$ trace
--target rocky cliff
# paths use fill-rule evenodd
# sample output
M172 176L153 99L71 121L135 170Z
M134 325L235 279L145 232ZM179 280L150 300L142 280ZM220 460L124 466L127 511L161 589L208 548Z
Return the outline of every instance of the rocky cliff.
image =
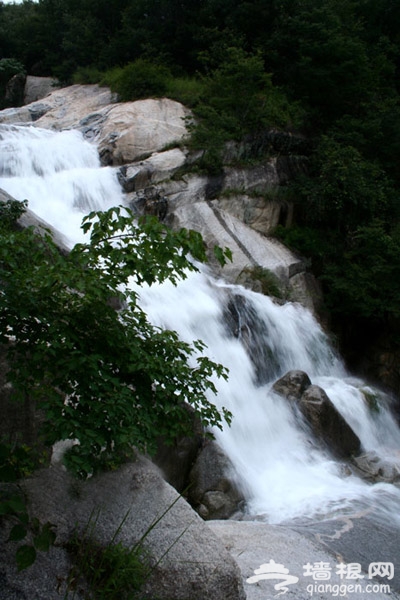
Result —
M264 150L268 148L267 158L252 166L230 167L231 157L243 153L243 148L227 147L226 165L219 177L211 177L197 173L192 167L196 157L185 145L188 136L187 123L191 118L190 112L180 103L164 98L121 103L106 87L77 85L53 91L43 98L22 107L3 110L0 116L0 123L25 123L36 127L58 129L78 129L88 141L97 145L102 164L114 166L119 172L119 178L129 204L137 212L154 212L175 228L184 227L200 231L209 249L216 245L232 249L233 261L220 273L228 282L239 283L258 291L266 291L265 282L272 276L279 286L279 296L301 302L312 310L319 301L319 290L302 259L296 256L270 235L276 225L289 222L292 214L292 204L281 200L279 192L295 172L304 167L304 157L292 153L299 150L289 135L285 142L274 131L263 139Z

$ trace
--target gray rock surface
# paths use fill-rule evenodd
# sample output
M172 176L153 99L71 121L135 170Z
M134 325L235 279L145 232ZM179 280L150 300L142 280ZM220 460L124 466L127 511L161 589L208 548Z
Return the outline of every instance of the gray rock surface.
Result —
M25 489L29 499L32 513L43 522L50 522L56 525L58 547L65 545L75 532L82 540L87 529L92 529L92 538L102 546L109 544L117 532L116 542L120 542L129 549L142 538L144 550L149 553L153 567L151 574L144 587L143 597L173 600L202 600L209 597L218 600L244 600L244 595L240 572L235 562L216 536L176 491L163 480L157 468L141 456L135 463L128 464L118 471L110 472L83 482L72 479L61 467L55 466L37 473L34 477L25 481ZM32 573L31 589L40 588L40 579L46 580L49 588L55 589L57 584L59 553L53 560L50 555L40 574ZM7 568L3 576L8 590L19 589L22 599L25 589L23 581L20 586L14 572ZM41 596L32 597L28 600L53 600L53 595L43 592Z
M369 598L376 600L382 600L386 598L399 599L392 580L383 580L390 587L391 593L384 593L377 591L367 594L366 587L370 583L376 584L384 583L375 579L371 580L367 579L368 567L364 561L360 572L364 577L358 580L342 578L337 574L338 566L345 562L342 555L317 541L287 527L270 525L263 522L231 521L211 521L207 524L220 538L241 568L247 600L271 600L281 594L289 600L309 600L314 597L320 600L330 600L334 597L342 597L354 600L365 600ZM274 587L286 581L282 576L269 579L261 579L253 584L249 582L261 565L266 565L276 573L280 565L292 579L287 579L286 593L283 588ZM303 568L309 563L313 569L315 563L323 563L332 570L324 572L330 575L329 580L313 580L313 570ZM345 559L349 562L360 562L359 557L351 554ZM369 562L380 560L379 553L370 553ZM352 589L348 586L357 584L361 587ZM272 560L277 566L273 567ZM323 587L329 585L333 587Z
M199 454L189 476L190 485L188 491L188 497L190 502L204 519L228 518L238 511L244 500L243 495L237 487L234 468L230 460L216 442L208 442Z
M24 92L24 104L29 104L37 101L46 97L50 93L54 91L57 86L57 82L54 78L48 77L40 77L28 75L26 78Z
M353 459L353 464L356 466L358 474L369 481L373 482L400 483L400 455L396 462L388 459L386 460L374 452L370 451L358 456Z
M52 234L54 241L63 253L69 252L69 247L66 238L58 231L53 228L47 223L40 218L32 211L28 208L17 221L17 224L22 228L33 227L36 234L43 237L50 231ZM4 190L0 188L0 202L4 203L11 200L16 200Z

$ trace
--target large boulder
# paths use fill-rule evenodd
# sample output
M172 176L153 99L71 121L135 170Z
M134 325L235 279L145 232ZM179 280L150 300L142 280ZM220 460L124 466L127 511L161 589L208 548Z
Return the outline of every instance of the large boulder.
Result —
M180 103L166 98L138 100L133 102L117 103L117 96L108 88L95 85L75 85L55 90L39 101L33 102L13 111L1 111L0 122L25 122L34 121L36 126L60 130L67 129L79 129L88 140L95 141L98 146L100 155L104 164L122 165L148 156L163 149L169 145L179 143L187 134L186 119L192 113Z
M160 99L149 99L117 104L107 112L107 117L101 127L97 139L100 155L107 158L106 163L111 164L125 164L148 156L153 153L161 150L167 146L181 142L187 135L187 131L185 119L190 116L190 111L181 104L175 101L165 98Z
M26 77L23 73L17 73L9 80L6 86L5 95L4 99L6 106L15 107L23 105L24 89Z
M357 474L371 482L400 483L400 455L398 452L397 460L393 460L393 458L384 458L376 453L377 452L370 451L354 458L352 463L355 465Z
M360 452L361 446L360 440L336 408L323 389L315 385L310 385L303 393L298 405L302 413L310 425L313 432L316 438L324 442L334 454L341 458L347 458L356 455Z
M57 81L53 78L49 77L44 77L32 76L28 75L26 78L24 90L24 104L29 104L37 101L44 98L53 91L59 85Z
M149 461L139 456L137 461L126 465L118 471L105 473L83 482L72 479L64 470L57 465L38 473L24 482L24 489L29 500L31 512L43 522L52 522L56 527L57 537L56 542L57 548L65 548L74 536L81 540L84 546L89 530L91 539L101 548L115 542L129 549L141 541L144 550L152 566L151 572L143 588L141 597L174 600L202 600L208 597L218 600L244 600L242 579L238 566L217 538L183 498L163 480L157 468ZM40 576L55 591L60 585L57 557L52 561L51 555ZM18 589L18 577L8 569L2 576L9 589ZM32 593L29 600L53 600L54 595L40 595ZM34 591L37 581L31 581L31 586ZM17 598L24 598L23 593Z
M190 473L189 479L188 500L204 520L215 519L227 519L239 511L244 501L244 497L236 484L234 468L230 460L216 442L207 442L200 453Z
M178 148L176 148L163 152L155 152L148 158L132 164L128 164L121 167L119 173L120 182L125 192L128 193L139 191L151 186L165 181L175 173L185 163L186 157L184 152Z
M340 458L350 458L360 453L361 444L359 439L322 388L311 384L311 380L304 371L294 370L287 373L271 386L274 392L282 396L295 405L305 419L316 439L321 443L327 446L331 452Z
M273 391L291 401L297 401L301 399L303 392L311 385L311 381L306 372L298 370L292 370L287 373L277 381L276 381L272 387Z

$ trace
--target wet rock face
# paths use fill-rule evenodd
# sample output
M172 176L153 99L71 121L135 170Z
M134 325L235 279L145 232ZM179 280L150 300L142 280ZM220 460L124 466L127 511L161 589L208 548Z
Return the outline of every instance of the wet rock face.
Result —
M303 415L309 423L314 434L317 438L325 442L333 453L339 457L344 458L354 456L360 452L360 441L358 437L344 419L336 408L323 389L315 385L310 385L304 392L301 397L298 405Z
M379 456L374 452L367 452L353 459L353 464L355 465L358 475L371 482L400 483L400 452L396 462L390 460L386 460Z
M218 519L227 519L239 510L244 501L243 495L235 484L233 465L221 448L214 442L208 442L198 457L190 474L190 486L188 492L188 500L204 520Z
M276 382L273 384L273 391L289 400L294 401L300 400L303 393L311 384L311 380L305 372L298 370L292 370L286 374Z
M360 453L360 440L336 408L323 389L318 386L311 384L311 380L305 372L293 370L289 372L272 386L273 391L294 403L297 408L305 419L316 439L328 447L333 454L340 458L349 458Z

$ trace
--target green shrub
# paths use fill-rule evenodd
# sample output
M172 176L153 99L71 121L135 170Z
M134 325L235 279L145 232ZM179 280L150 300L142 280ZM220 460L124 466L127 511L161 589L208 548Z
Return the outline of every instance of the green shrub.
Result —
M124 67L118 67L106 72L101 82L109 87L119 95L121 101L128 101L151 97L161 97L166 95L168 87L168 82L171 78L171 73L165 66L153 63L145 59L139 59L134 62L129 64Z
M4 58L0 60L0 84L6 84L10 79L14 75L19 73L26 74L25 68L23 64L17 60L13 58Z
M101 82L105 74L95 67L80 67L72 76L72 84L81 84L83 85L88 84L95 84Z
M188 107L193 107L198 104L204 91L204 83L200 78L192 77L170 77L167 81L166 96L179 102Z

